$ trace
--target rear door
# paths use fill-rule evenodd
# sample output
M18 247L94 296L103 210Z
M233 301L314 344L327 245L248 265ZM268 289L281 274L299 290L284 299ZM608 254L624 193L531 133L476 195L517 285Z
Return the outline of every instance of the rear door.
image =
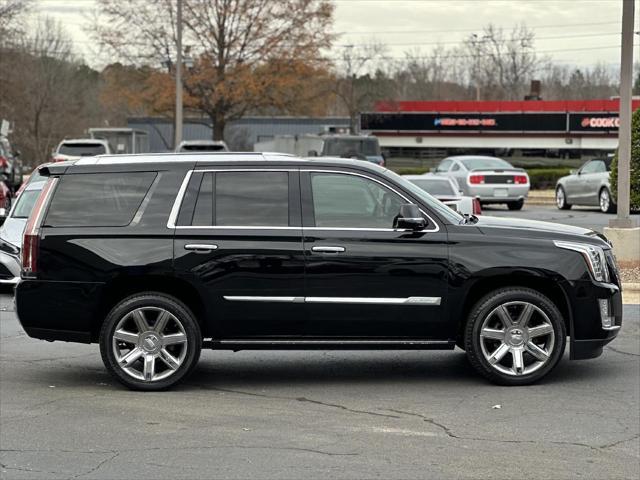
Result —
M192 172L187 180L180 209L175 212L174 264L177 272L199 288L207 303L209 329L216 338L236 339L268 336L279 337L301 335L304 329L304 259L303 255L298 172L292 169L230 168L214 168Z
M301 171L301 184L303 196L304 242L306 265L306 301L308 316L307 336L316 337L369 338L383 337L434 339L443 338L446 302L447 254L446 231L430 217L426 230L418 232L393 229L393 220L402 204L412 202L380 178L353 172L330 171Z

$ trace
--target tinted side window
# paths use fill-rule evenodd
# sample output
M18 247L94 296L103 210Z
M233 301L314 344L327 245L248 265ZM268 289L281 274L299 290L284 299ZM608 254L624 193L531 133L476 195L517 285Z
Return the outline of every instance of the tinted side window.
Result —
M361 228L392 228L395 216L399 213L400 207L405 201L396 194L374 181L361 177L351 175L335 174L313 173L311 178L315 223L316 227Z
M46 225L56 227L71 227L125 226L130 223L157 175L155 172L135 172L133 173L114 173L72 174L62 176L52 200L46 220Z
M215 226L289 226L289 184L288 173L284 172L218 172L215 176Z
M455 163L451 169L451 171L455 171L453 172L460 170L460 168L459 164Z

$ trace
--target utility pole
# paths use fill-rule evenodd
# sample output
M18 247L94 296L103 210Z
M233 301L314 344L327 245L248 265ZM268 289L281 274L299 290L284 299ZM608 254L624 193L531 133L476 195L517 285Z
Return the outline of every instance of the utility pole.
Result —
M633 64L634 20L634 8L635 0L623 0L621 57L620 92L619 117L620 119L618 157L617 218L610 221L610 226L617 228L630 228L635 226L630 217L630 175L632 98Z
M177 55L175 75L176 92L175 109L174 144L174 150L179 145L182 140L183 120L183 97L182 74L183 61L182 56L182 31L183 27L182 22L182 0L177 0L177 38L176 42L177 50Z

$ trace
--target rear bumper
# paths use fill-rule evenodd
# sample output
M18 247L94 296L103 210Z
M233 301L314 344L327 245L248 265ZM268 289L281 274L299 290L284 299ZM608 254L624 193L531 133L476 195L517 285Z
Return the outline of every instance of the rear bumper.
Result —
M17 317L26 333L31 337L50 341L59 340L63 341L89 343L95 340L94 318L99 307L103 285L98 283L64 282L29 280L23 280L16 286L15 301Z
M527 197L529 190L529 185L520 185L516 186L503 184L489 184L485 185L475 185L467 187L469 196L478 198L482 203L502 203L510 201L516 201L524 199Z

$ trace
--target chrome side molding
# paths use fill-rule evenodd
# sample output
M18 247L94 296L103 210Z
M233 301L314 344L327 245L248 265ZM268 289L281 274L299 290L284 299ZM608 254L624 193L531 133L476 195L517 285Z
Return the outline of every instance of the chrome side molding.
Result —
M352 304L362 304L395 305L439 306L441 303L441 297L427 297L415 296L403 298L363 297L303 297L281 296L224 296L223 298L228 301L263 302L279 302L302 303Z

